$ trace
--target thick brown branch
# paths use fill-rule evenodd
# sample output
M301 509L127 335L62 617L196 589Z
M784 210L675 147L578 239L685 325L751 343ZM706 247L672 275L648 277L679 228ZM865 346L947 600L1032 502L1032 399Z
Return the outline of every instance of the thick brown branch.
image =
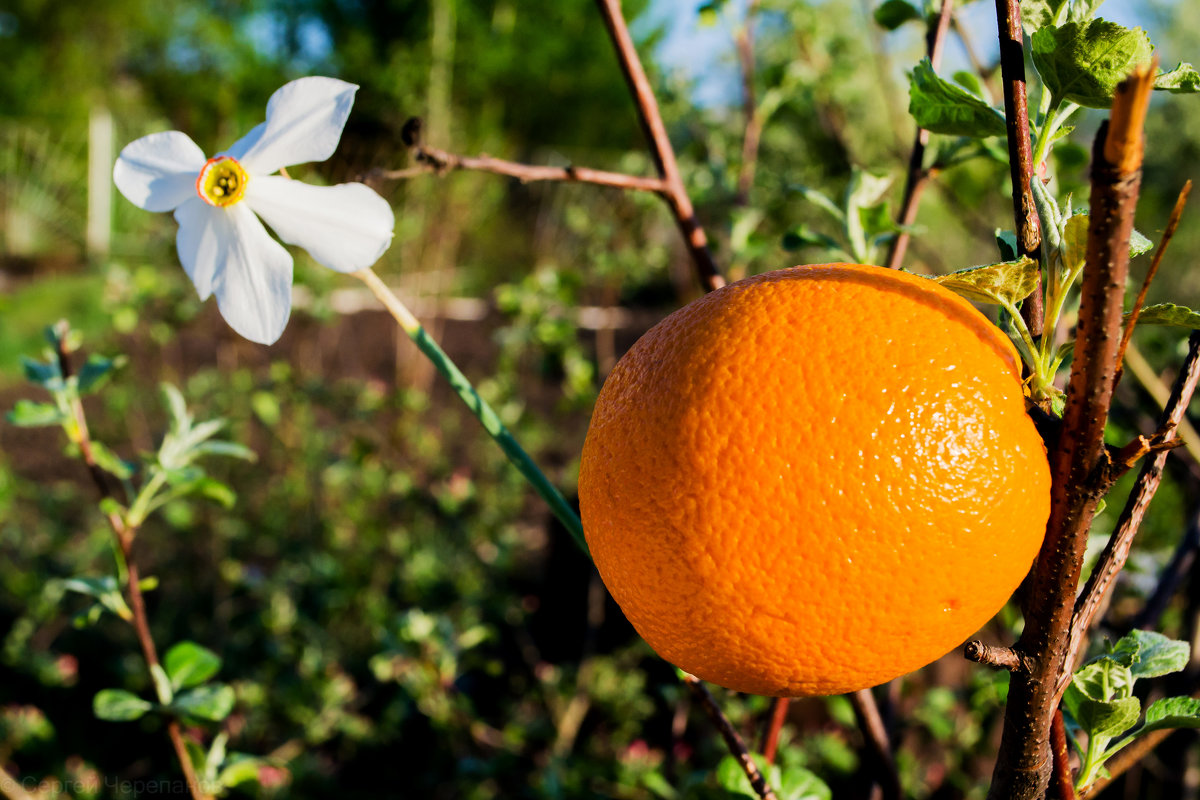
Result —
M908 168L904 196L897 220L902 229L892 241L886 262L887 268L898 269L903 262L910 236L908 230L915 222L921 196L932 173L924 167L925 152L930 138L929 130L918 128L915 135ZM954 0L943 0L940 15L931 22L927 31L927 53L934 71L939 67L944 43L953 16Z
M863 689L848 695L867 748L875 765L873 777L880 787L884 800L899 800L903 795L896 765L892 754L890 740L876 701L870 689Z
M700 680L694 676L684 673L683 680L722 735L728 748L738 761L755 791L762 800L776 800L776 795L766 781L740 736L720 709L712 695Z
M1000 43L1000 57L1010 165L1018 256L1027 256L1040 262L1041 231L1031 183L1038 165L1033 164L1028 111L1020 5L1020 0L996 0L997 15ZM1034 338L1042 335L1043 299L1040 285L1022 304L1022 317Z
M369 176L390 180L406 179L427 174L442 174L456 170L480 171L515 178L523 183L546 181L577 182L630 190L664 193L667 187L663 179L635 176L581 167L557 167L529 165L492 157L485 154L478 156L461 156L429 146L417 145L411 149L416 166L398 170L375 170Z
M1050 776L1049 728L1057 699L1057 687L1067 646L1075 591L1080 575L1087 534L1100 497L1101 463L1105 455L1103 433L1111 401L1128 263L1128 245L1140 182L1139 161L1130 159L1127 148L1140 146L1140 131L1133 133L1123 126L1141 124L1141 116L1127 107L1147 104L1153 83L1153 70L1143 70L1123 83L1116 94L1111 122L1101 127L1094 152L1088 245L1082 285L1076 351L1067 390L1063 432L1049 456L1052 480L1051 508L1046 537L1028 581L1025 628L1017 648L1032 660L1032 671L1013 675L993 783L989 795L992 800L1033 800L1044 795ZM1122 143L1114 152L1113 142Z
M654 93L638 56L620 7L620 0L595 0L612 39L622 71L633 95L642 127L649 143L652 155L666 185L664 196L671 208L689 251L701 285L708 291L726 285L709 249L707 237L696 216L679 171L674 152L665 128Z
M1056 696L1060 697L1069 682L1074 665L1085 642L1095 616L1127 560L1132 544L1149 504L1160 484L1167 455L1167 451L1159 451L1144 462L1137 481L1130 493L1115 529L1074 606L1068 645L1064 658L1064 670L1058 681ZM1175 427L1186 412L1200 376L1200 332L1194 332L1189 339L1189 352L1173 386L1171 396L1159 422L1160 429L1167 429L1166 441L1173 440Z

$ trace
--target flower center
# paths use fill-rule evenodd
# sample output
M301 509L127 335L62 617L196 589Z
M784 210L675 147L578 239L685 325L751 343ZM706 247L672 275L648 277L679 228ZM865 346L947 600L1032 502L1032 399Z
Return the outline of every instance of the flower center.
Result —
M197 177L196 190L201 199L213 206L223 207L235 204L243 198L248 180L247 173L237 160L229 156L220 156L208 160Z

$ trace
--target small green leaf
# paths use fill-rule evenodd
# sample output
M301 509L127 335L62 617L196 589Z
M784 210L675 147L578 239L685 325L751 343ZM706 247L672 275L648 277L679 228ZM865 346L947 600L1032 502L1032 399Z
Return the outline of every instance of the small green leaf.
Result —
M153 708L152 704L127 691L118 689L104 689L95 695L93 703L93 710L96 717L109 721L130 721L138 719Z
M6 416L7 422L20 427L37 427L58 425L67 419L55 405L48 403L35 402L27 399L22 399L17 401L12 410Z
M1200 699L1189 697L1174 697L1161 699L1155 702L1147 709L1145 723L1143 727L1138 731L1139 735L1154 730L1163 729L1200 728Z
M155 688L157 697L160 704L165 705L170 704L174 696L174 691L169 677L161 664L151 664L150 671Z
M1078 689L1086 699L1102 702L1131 697L1134 679L1129 665L1135 662L1138 657L1136 653L1123 652L1098 656L1079 669L1073 676L1071 685Z
M1004 115L973 94L937 76L927 57L917 65L911 76L909 93L910 99L909 111L920 127L938 133L976 138L1006 135L1006 127Z
M829 786L815 774L804 768L797 766L792 766L782 770L779 776L776 793L779 800L831 800L832 792Z
M110 358L98 355L91 355L78 373L78 391L85 394L98 389L114 370L126 363L124 357Z
M816 231L805 225L798 225L784 234L782 245L786 250L793 251L808 246L820 247L832 250L840 250L838 242L831 237Z
M61 389L63 385L60 371L57 362L44 362L21 356L21 362L26 379L32 383L39 385L51 391Z
M226 484L209 476L196 482L190 491L215 502L227 509L231 509L236 503L236 493Z
M1139 314L1137 323L1180 327L1196 330L1200 330L1200 313L1183 306L1167 303L1145 306ZM1128 321L1130 313L1126 312L1124 320Z
M1154 245L1148 238L1136 230L1132 230L1129 245L1129 256L1132 258L1143 254L1153 249Z
M228 732L222 731L215 736L204 761L204 776L210 780L216 779L218 771L226 760L227 754Z
M1047 27L1036 31L1031 38L1031 54L1033 62L1056 103L1067 101L1094 108L1109 108L1117 86L1137 67L1149 64L1153 56L1153 46L1145 32L1139 28L1130 29L1102 19L1095 19L1089 22L1070 22L1058 27Z
M1187 642L1174 640L1155 632L1135 629L1117 642L1113 649L1117 651L1123 647L1137 646L1138 660L1130 667L1133 677L1137 679L1157 677L1181 671L1186 668L1190 655L1190 648Z
M1073 716L1083 730L1088 732L1089 736L1113 738L1120 735L1137 724L1141 713L1141 706L1138 697L1131 696L1107 701L1084 699Z
M894 31L908 21L922 19L921 11L905 0L886 0L883 4L875 9L874 18L877 24L889 31Z
M1012 261L1018 259L1017 240L1015 232L1006 230L996 229L994 233L995 239L1003 261Z
M252 462L257 460L257 454L249 448L238 443L223 441L206 441L197 445L192 451L198 455L215 455L236 458Z
M261 768L269 764L263 759L239 753L232 753L226 760L217 777L218 783L224 787L233 787L246 783L257 781Z
M1088 215L1084 212L1069 217L1064 226L1060 250L1064 265L1069 273L1074 273L1083 267L1086 256L1089 221Z
M794 185L791 189L800 194L807 200L825 211L837 221L843 224L845 223L845 212L826 195L818 190L813 189L803 185Z
M122 459L101 442L91 441L91 451L96 463L100 468L112 474L122 480L128 480L134 473L134 466Z
M1155 90L1163 90L1173 93L1195 93L1200 92L1200 73L1192 64L1181 62L1173 71L1160 73L1156 78L1154 86Z
M1056 22L1061 8L1066 4L1068 0L1023 0L1020 5L1022 23L1029 34L1041 28L1052 25Z
M1014 306L1035 290L1040 274L1038 262L1026 257L1018 260L965 269L947 275L931 278L936 282L964 297L976 302Z
M185 715L216 722L225 719L232 711L235 701L234 689L225 684L209 684L178 694L170 705L171 709Z
M165 655L164 664L172 687L176 690L193 687L205 682L219 671L222 661L216 653L191 641L183 641L173 646Z

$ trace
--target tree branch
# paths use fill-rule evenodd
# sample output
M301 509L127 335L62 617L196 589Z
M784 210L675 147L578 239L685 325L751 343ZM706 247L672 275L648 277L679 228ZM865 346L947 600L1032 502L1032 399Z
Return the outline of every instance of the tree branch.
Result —
M132 548L137 529L128 526L120 514L111 512L106 515L112 528L126 565L127 576L127 598L133 618L132 623L148 669L153 673L161 666L149 626L138 566L133 557ZM115 499L104 473L95 459L82 403L76 394L71 408L77 434L77 443L88 470L102 498ZM211 800L211 796L202 788L185 745L178 721L173 719L167 722L167 731L192 797L196 800ZM60 371L64 381L72 374L66 346L67 328L61 322L58 330L56 353Z
M666 185L663 194L672 210L692 259L701 285L707 290L719 289L725 282L712 256L705 231L697 219L679 171L674 152L665 128L654 93L638 56L620 7L620 0L595 0L614 45L622 71L633 95L642 127L650 146L652 156Z
M1068 645L1064 657L1064 671L1059 678L1056 696L1060 698L1068 685L1080 651L1085 643L1095 615L1127 561L1132 544L1149 504L1160 484L1168 451L1159 451L1144 462L1136 484L1131 491L1113 534L1092 571L1087 583L1075 602L1071 621ZM1174 428L1186 412L1200 376L1200 332L1194 332L1189 339L1189 351L1173 387L1170 399L1159 422L1160 428L1168 430L1165 441L1174 440Z
M418 143L411 146L411 157L417 166L396 170L374 170L366 176L388 180L401 180L428 174L442 174L457 170L480 171L515 178L523 183L549 181L584 183L629 190L665 193L666 185L662 179L643 177L573 166L559 167L529 165L493 157L483 154L474 157L457 155L437 148Z
M1032 188L1032 180L1038 165L1033 164L1026 87L1023 41L1019 0L996 0L1000 47L1000 56L1011 176L1013 187L1013 200L1018 256L1025 256L1040 261L1041 231ZM1022 317L1033 337L1041 337L1044 312L1041 282L1022 304Z
M1013 648L989 645L977 640L973 640L965 645L963 654L965 659L997 669L1003 669L1013 673L1030 671L1031 666L1022 654Z
M1076 800L1069 760L1069 753L1064 721L1061 709L1056 709L1053 716L1051 731L1051 742L1053 761L1053 783L1059 800Z
M903 263L910 237L908 230L915 222L921 196L932 172L924 167L925 152L931 135L928 130L918 128L915 134L907 175L904 196L897 220L902 229L892 241L886 262L887 268L898 269ZM936 71L940 64L944 41L951 24L954 0L943 0L941 10L937 18L930 22L926 35L927 51L932 67Z
M874 696L870 689L863 689L847 695L850 701L868 750L875 764L876 770L873 779L881 788L883 800L900 800L903 794L887 731Z
M776 757L781 730L787 716L788 709L790 705L790 699L785 697L777 697L772 701L768 726L764 736L762 752L768 764L773 764Z
M754 790L762 800L776 800L776 796L758 768L740 736L720 709L712 695L702 681L691 674L683 673L682 679L700 703L725 740L728 748L739 762Z
M1100 498L1101 464L1105 453L1103 433L1111 401L1128 260L1128 246L1141 175L1142 125L1153 84L1154 69L1141 69L1119 86L1110 122L1101 126L1094 151L1089 236L1082 284L1076 351L1067 390L1063 432L1050 454L1051 507L1046 536L1028 582L1024 632L1016 648L1032 660L1030 673L1013 673L998 758L989 795L992 800L1033 800L1044 795L1050 776L1049 729L1068 640L1074 596L1079 579L1088 531Z

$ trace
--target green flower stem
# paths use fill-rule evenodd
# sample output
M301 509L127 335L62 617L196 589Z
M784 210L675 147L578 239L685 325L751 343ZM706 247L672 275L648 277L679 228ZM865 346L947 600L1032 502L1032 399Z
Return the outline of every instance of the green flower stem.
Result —
M504 425L495 411L477 392L471 383L448 356L430 336L416 318L369 267L353 274L365 283L383 304L399 325L444 377L506 455L549 506L551 510L572 536L585 553L590 555L579 517L560 492L547 478Z

